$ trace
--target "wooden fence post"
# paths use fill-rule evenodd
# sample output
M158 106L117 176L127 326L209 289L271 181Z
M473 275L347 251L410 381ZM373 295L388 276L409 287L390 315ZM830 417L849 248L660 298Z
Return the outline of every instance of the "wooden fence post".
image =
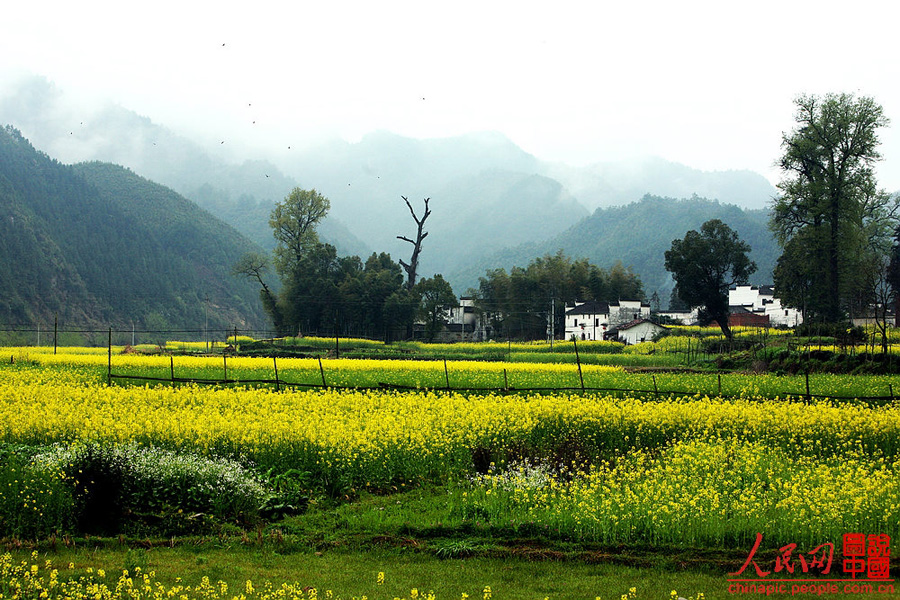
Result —
M573 340L573 344L576 356L576 360L577 364L579 377L580 381L581 389L584 394L585 391L585 387L582 370L580 362L580 356L577 347L577 341Z
M450 390L449 376L448 372L447 361L448 360L444 359L444 369L445 373L446 389Z
M111 383L111 326L108 331L108 385L112 384Z
M276 392L280 391L280 385L278 373L277 362L277 357L273 356L273 360L275 376Z
M322 387L327 387L324 371L322 361L320 356L318 360L322 382Z

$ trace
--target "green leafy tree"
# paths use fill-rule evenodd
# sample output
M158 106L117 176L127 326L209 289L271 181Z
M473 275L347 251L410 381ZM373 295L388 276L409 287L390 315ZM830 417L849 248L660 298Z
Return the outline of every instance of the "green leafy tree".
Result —
M295 267L308 249L318 243L316 227L327 215L330 208L330 201L315 190L304 190L298 187L293 189L284 200L276 204L271 214L269 222L278 244L275 250L276 267L282 276Z
M359 286L359 304L360 308L359 323L365 330L384 334L385 338L391 335L390 330L395 326L387 312L388 299L403 286L403 274L400 265L392 260L389 254L385 253L377 254L373 253L366 261L361 277L357 279Z
M383 308L383 314L386 330L385 341L390 342L399 331L404 333L412 328L412 324L415 319L420 299L403 286L394 291L385 300Z
M419 312L421 318L425 320L426 326L425 334L427 341L431 342L446 324L447 309L458 306L458 301L449 283L439 273L432 278L421 279L416 285L414 291L420 298Z
M756 271L756 264L747 257L752 248L740 239L737 233L719 219L704 222L699 231L689 230L683 239L673 241L670 249L665 252L665 268L673 274L680 298L692 307L703 307L703 316L716 321L727 338L732 339L732 333L728 324L729 307L728 302L728 292L732 286L746 283L750 275Z
M870 265L878 262L877 255L891 233L897 202L877 187L873 168L880 158L878 130L889 123L881 107L870 97L857 98L852 94L829 94L824 97L805 95L797 98L796 128L782 138L783 154L779 163L785 178L777 185L782 194L774 201L770 226L784 251L775 270L775 286L785 303L804 310L806 319L833 322L842 321L854 302L865 304L872 286Z

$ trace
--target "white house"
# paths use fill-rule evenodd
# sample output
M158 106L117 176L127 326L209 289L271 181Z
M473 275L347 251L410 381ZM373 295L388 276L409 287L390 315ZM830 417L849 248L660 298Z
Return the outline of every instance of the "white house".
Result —
M647 341L652 341L655 336L666 330L666 327L643 318L639 318L628 323L622 324L610 329L607 335L611 339L616 339L627 344L635 344Z
M688 311L662 311L655 313L657 317L671 319L671 322L683 325L692 325L698 322L700 307L696 307Z
M784 307L775 295L774 286L758 286L741 285L729 290L729 305L731 312L740 311L769 316L769 324L794 327L804 322L802 312L796 309Z
M610 315L610 308L608 303L591 301L585 302L576 302L574 307L566 310L565 317L565 339L592 340L602 340L609 325Z
M592 301L581 302L577 301L573 307L567 309L565 315L565 339L590 340L603 340L606 333L610 328L642 318L650 318L650 305L641 301L627 300L621 300L611 303Z
M618 300L620 301L610 303L610 313L611 327L636 320L650 318L651 310L650 304L635 300Z

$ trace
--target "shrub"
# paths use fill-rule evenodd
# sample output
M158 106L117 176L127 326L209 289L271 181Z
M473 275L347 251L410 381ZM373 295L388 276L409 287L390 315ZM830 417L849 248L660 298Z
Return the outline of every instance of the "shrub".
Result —
M183 522L188 516L201 525L211 520L247 523L257 520L259 508L267 499L268 491L251 472L235 461L141 446L135 443L118 445L90 442L68 447L57 445L34 457L34 464L46 473L62 472L73 487L79 532L113 534L140 524L167 527L166 521L176 521L178 530L190 524Z

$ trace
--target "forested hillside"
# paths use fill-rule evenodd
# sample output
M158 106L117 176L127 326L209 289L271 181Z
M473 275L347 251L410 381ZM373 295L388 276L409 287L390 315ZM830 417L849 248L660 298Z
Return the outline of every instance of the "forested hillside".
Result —
M487 269L527 264L532 258L561 251L574 258L585 258L603 268L609 268L619 261L626 267L631 267L641 280L647 295L657 292L665 305L673 286L671 277L664 267L664 252L671 247L672 239L683 238L688 229L698 230L704 221L715 218L720 219L736 231L753 248L749 257L757 263L758 271L750 278L753 284L771 284L774 265L779 255L779 249L768 227L769 212L765 210L746 210L736 206L702 198L676 199L646 195L639 201L624 206L597 209L593 214L562 233L547 241L527 244L499 252L465 270L449 274L453 279L473 288Z
M10 127L0 130L0 327L52 322L54 314L67 326L107 326L152 329L202 329L208 312L210 328L261 326L266 324L255 287L232 276L229 270L242 254L256 247L227 225L169 189L142 178L122 167L103 163L64 165L36 150L18 131Z

